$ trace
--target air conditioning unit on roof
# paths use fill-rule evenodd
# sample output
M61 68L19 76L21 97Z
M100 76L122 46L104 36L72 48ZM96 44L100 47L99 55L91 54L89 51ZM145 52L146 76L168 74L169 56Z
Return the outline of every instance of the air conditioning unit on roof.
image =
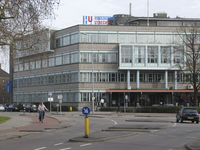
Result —
M188 89L193 89L193 85L188 85Z

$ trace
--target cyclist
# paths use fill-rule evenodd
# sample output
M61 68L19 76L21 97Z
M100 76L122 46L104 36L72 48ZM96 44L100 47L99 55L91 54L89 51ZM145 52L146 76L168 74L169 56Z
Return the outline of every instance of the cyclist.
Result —
M39 123L41 120L41 113L43 110L43 118L44 120L45 110L49 111L48 110L44 104L43 103L42 101L41 103L38 107L39 115Z

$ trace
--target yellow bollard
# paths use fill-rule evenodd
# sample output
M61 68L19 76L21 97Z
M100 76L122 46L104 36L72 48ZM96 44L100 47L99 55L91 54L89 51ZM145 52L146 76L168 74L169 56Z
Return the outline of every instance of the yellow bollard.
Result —
M72 107L70 107L70 111L72 111Z
M86 115L85 120L85 138L88 138L89 132L89 119Z
M59 107L57 107L57 112L58 114Z

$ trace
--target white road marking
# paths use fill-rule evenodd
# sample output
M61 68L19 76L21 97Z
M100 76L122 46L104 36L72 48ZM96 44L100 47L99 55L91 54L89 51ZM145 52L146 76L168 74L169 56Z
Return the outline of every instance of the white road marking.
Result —
M72 148L70 146L69 148L59 149L62 150L68 150Z
M56 146L63 144L64 143L58 143L56 144L53 145Z
M86 144L80 145L81 147L91 145L91 143Z
M45 148L47 147L43 147L35 149L36 150L46 149Z
M152 130L149 132L155 132L159 130L157 130Z
M175 127L177 124L176 123L172 126Z
M107 118L106 119L114 122L115 124L116 126L117 124L117 122L111 119Z

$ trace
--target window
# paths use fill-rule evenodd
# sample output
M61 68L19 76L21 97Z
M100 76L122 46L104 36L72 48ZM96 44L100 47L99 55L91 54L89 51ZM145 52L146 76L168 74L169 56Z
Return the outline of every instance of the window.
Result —
M24 65L24 70L29 70L29 62L25 62Z
M57 56L55 57L56 61L56 65L62 65L62 56Z
M156 46L148 46L147 50L148 52L148 63L157 63L158 51L158 47Z
M160 49L161 55L161 63L167 64L165 63L170 63L171 54L170 56L171 52L171 47L169 46L161 46L161 51Z
M141 82L145 82L145 77L144 73L140 73L139 78L140 83Z
M148 82L153 82L154 80L153 75L155 74L151 73L148 73Z
M81 62L89 62L88 57L88 53L83 53L79 54L81 55Z
M70 36L67 36L63 37L63 46L71 44L70 43Z
M55 75L55 82L56 84L63 83L61 81L62 77L61 76L63 75L59 74L57 75Z
M86 73L80 73L80 82L88 82L88 75L90 74Z
M54 75L48 75L48 84L54 84Z
M41 60L36 60L36 69L40 69L41 67Z
M70 62L70 55L69 54L65 54L64 56L63 54L63 64L69 64Z
M125 73L119 73L119 82L126 82L126 78Z
M110 72L109 77L110 75L109 82L117 82L117 73L111 73Z
M30 70L35 69L35 61L30 61Z
M78 53L75 53L71 54L71 63L75 63L78 62Z
M174 63L181 63L182 62L181 59L183 59L184 48L180 46L181 47L176 47L178 46L174 47L173 46L174 56Z
M42 67L44 68L48 66L48 60L47 59L43 59L42 62Z
M122 46L121 49L121 63L132 63L132 46Z
M54 66L54 57L49 57L49 67Z
M144 57L145 59L145 47L143 46L135 46L134 48L135 62L136 63L144 63L145 61Z
M63 83L69 83L70 81L70 74L69 73L65 73L62 75L63 79Z
M136 74L132 73L130 75L130 82L136 82L135 75Z

